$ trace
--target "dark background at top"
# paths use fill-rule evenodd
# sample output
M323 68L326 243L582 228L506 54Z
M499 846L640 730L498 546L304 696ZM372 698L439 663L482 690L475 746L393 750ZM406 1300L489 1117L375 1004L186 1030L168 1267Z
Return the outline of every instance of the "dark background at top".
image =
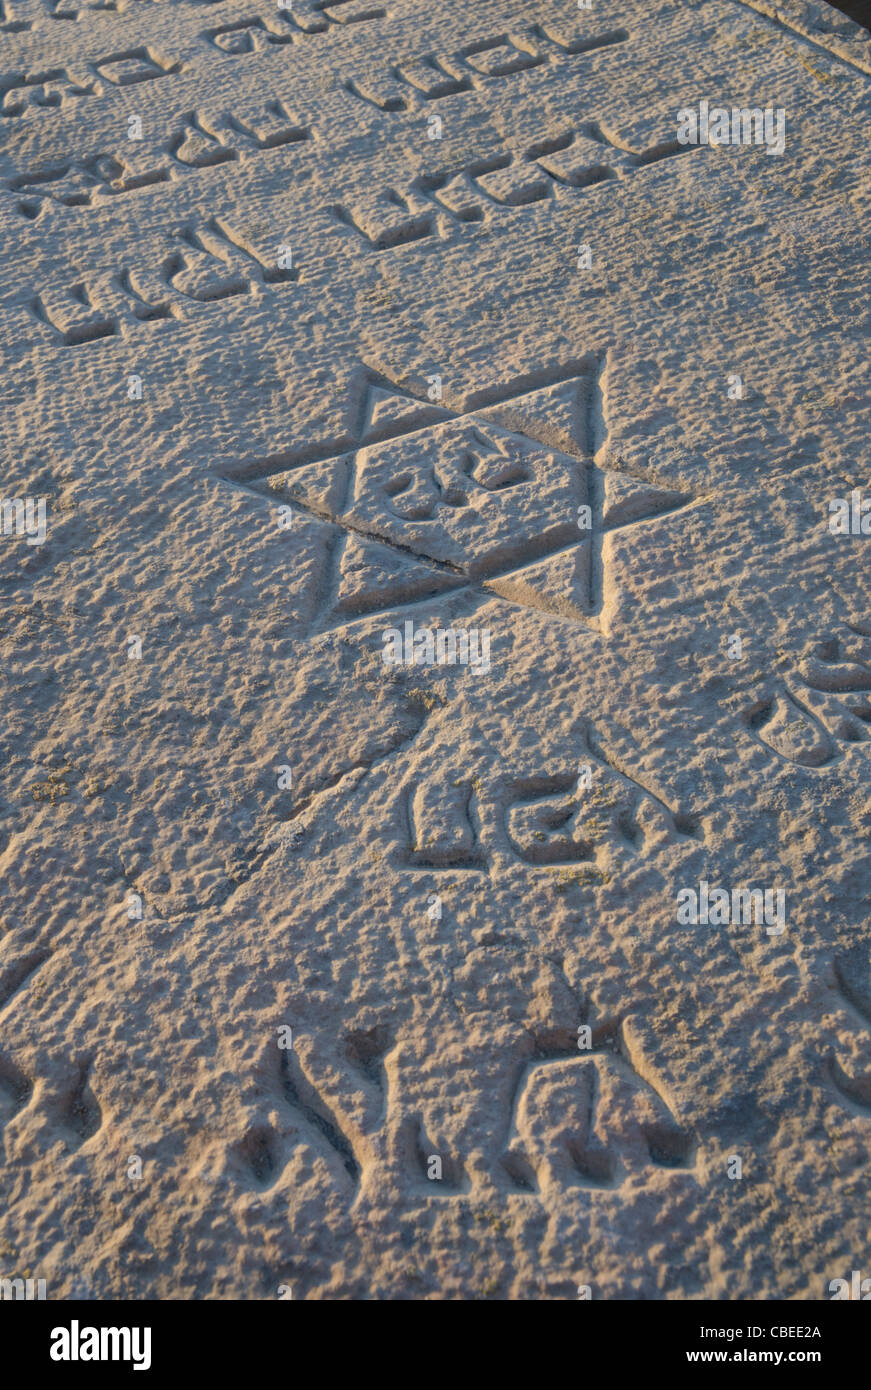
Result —
M871 0L841 0L840 3L833 4L833 8L837 9L865 27L871 30Z

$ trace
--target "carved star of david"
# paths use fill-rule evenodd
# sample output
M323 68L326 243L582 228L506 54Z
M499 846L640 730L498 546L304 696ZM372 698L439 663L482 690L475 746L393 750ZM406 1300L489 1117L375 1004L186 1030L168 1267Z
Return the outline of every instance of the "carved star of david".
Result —
M604 465L608 445L600 382L601 362L591 359L580 367L555 373L532 389L507 388L468 410L453 410L409 395L375 373L366 374L353 447L263 473L258 486L336 530L316 629L320 632L469 590L606 632L606 567L602 545L607 534L686 508L696 499Z

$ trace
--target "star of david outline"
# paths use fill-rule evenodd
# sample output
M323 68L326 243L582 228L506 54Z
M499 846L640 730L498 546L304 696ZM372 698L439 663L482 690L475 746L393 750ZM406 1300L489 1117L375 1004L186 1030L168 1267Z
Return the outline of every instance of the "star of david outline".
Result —
M608 369L608 353L597 353L471 395L457 408L423 398L366 365L356 378L356 424L345 437L326 442L323 447L270 456L224 477L227 482L242 484L337 531L327 549L326 590L310 635L316 636L413 607L436 604L469 592L490 601L496 599L608 635L602 620L605 586L603 543L608 534L653 522L700 504L700 496L663 487L630 470L605 467L610 441L604 406L603 379ZM440 426L470 427L492 445L492 434L516 443L516 450L543 449L577 471L590 513L590 526L582 529L569 517L561 534L577 533L556 546L545 535L539 547L532 539L522 560L473 575L461 566L404 544L389 534L364 525L350 516L367 451L392 444L424 439ZM390 552L416 572L417 590L402 594L402 585L381 603L339 606L337 576L348 541ZM546 584L533 594L524 588L524 576L558 562L570 562L585 548L586 602L582 607L548 596ZM327 470L344 466L347 478L341 507L303 497L297 484L315 470ZM547 397L558 401L563 393L568 401L575 397L577 416L571 435L548 424ZM627 489L629 507L606 508L608 479ZM432 588L421 582L424 571L431 576ZM506 453L497 443L493 452Z

